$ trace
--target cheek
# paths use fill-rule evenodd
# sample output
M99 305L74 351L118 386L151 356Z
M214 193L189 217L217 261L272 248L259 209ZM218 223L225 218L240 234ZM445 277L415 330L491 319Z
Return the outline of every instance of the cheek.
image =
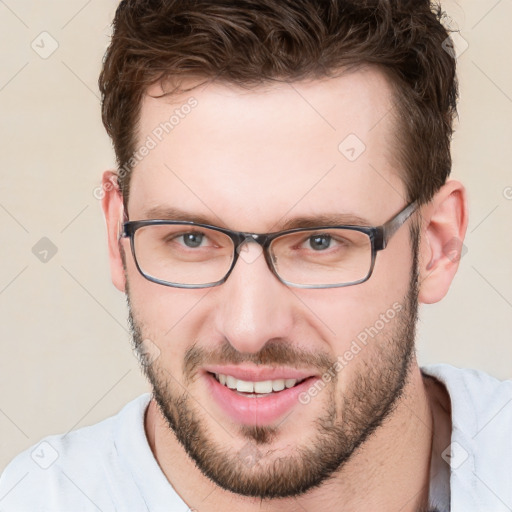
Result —
M389 286L380 288L374 284L367 291L365 283L349 288L341 288L335 291L329 291L322 297L303 298L311 313L309 316L316 319L316 328L321 329L332 342L332 347L336 354L344 350L349 342L370 327L375 325L383 315L390 317L395 316L390 312L405 307L404 301L408 288L408 282L400 285Z
M198 315L200 309L199 305L209 289L188 290L169 287L150 282L140 274L132 261L127 261L127 277L130 303L132 314L136 323L141 329L143 337L150 340L157 345L167 361L182 361L184 352L197 338L202 322Z
M396 357L402 350L408 337L404 335L403 324L408 321L404 295L408 292L395 290L395 297L390 301L386 298L380 300L364 294L352 296L350 301L340 299L337 307L330 304L325 306L324 312L330 327L335 334L331 336L329 349L336 361L332 371L337 375L336 393L334 401L343 400L344 396L358 392L354 388L354 382L375 382L375 376L381 374L385 375L400 364L401 356Z
M346 361L356 359L362 361L370 358L379 340L387 340L406 310L406 302L410 284L410 270L412 263L412 257L410 253L405 252L398 256L390 254L391 258L382 258L384 253L378 255L374 272L367 282L349 287L320 291L316 294L312 291L302 295L302 299L309 309L310 327L323 334L329 345L328 350L336 357L343 357Z

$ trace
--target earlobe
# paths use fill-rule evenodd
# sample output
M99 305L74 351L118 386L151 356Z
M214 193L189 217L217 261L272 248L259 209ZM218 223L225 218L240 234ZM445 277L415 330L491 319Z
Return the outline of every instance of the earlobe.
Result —
M105 171L102 178L102 186L103 192L102 207L105 217L107 229L109 256L112 282L120 291L125 292L126 281L122 257L120 250L119 236L124 216L124 211L122 194L118 184L117 175L114 171Z
M457 270L461 258L466 251L463 242L467 228L468 212L466 192L464 186L458 181L450 180L438 191L432 200L422 211L423 216L419 260L419 301L426 304L438 302L446 295Z

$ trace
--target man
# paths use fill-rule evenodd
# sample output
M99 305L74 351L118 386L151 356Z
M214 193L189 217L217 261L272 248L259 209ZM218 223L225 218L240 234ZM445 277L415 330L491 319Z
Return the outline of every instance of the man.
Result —
M456 100L455 63L446 48L447 33L428 1L249 0L124 0L117 9L112 40L100 79L104 123L115 147L119 169L103 175L111 270L114 286L127 294L134 344L154 391L127 405L117 416L70 434L46 438L37 449L54 450L58 457L47 469L35 466L30 450L14 459L0 480L0 510L128 510L213 512L230 508L246 511L503 511L512 509L510 433L512 386L481 373L438 364L420 369L413 350L418 303L435 303L445 296L456 271L467 224L466 192L461 183L448 179L451 163L449 148Z

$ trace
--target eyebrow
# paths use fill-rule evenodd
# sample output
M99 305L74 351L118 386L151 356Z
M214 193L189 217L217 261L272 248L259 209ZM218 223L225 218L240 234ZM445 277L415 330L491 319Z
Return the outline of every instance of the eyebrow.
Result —
M337 226L341 225L352 226L370 226L371 224L368 220L354 214L348 213L334 213L332 214L325 214L309 216L296 217L288 220L283 223L281 230L285 230L297 228L309 228L321 226Z
M328 213L316 215L295 217L278 223L271 231L284 231L299 228L312 228L322 226L338 226L340 225L369 226L373 225L369 220L351 213ZM143 220L156 219L164 220L185 221L216 226L229 229L221 219L213 213L210 215L205 215L191 212L173 207L163 206L157 206L148 209L143 212Z
M143 219L157 219L164 220L187 221L203 224L217 225L220 227L225 227L218 217L213 212L211 216L189 212L174 207L164 206L157 206L143 211ZM216 220L212 222L213 218Z

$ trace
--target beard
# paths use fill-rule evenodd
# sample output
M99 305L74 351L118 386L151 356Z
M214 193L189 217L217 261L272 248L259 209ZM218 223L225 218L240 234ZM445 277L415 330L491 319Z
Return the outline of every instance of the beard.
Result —
M186 386L194 381L202 364L236 364L247 362L266 365L317 368L323 373L337 362L331 355L302 352L284 340L271 340L256 354L241 354L226 341L221 348L206 350L195 345L187 350L183 363L183 383L178 382L157 360L141 366L153 389L153 397L174 436L202 473L221 488L237 494L264 499L295 497L319 486L339 472L356 451L392 413L399 402L407 383L414 354L414 345L418 306L418 234L412 228L413 262L408 290L400 303L403 308L377 338L364 348L369 354L345 386L343 397L336 385L343 373L343 368L322 391L326 405L320 416L314 420L315 431L306 442L293 444L293 453L284 456L272 447L272 442L286 426L285 420L277 426L239 425L238 435L247 442L240 450L218 442L208 428L206 409L187 391ZM139 353L145 339L143 324L137 321L131 308L129 290L127 295L134 348Z

